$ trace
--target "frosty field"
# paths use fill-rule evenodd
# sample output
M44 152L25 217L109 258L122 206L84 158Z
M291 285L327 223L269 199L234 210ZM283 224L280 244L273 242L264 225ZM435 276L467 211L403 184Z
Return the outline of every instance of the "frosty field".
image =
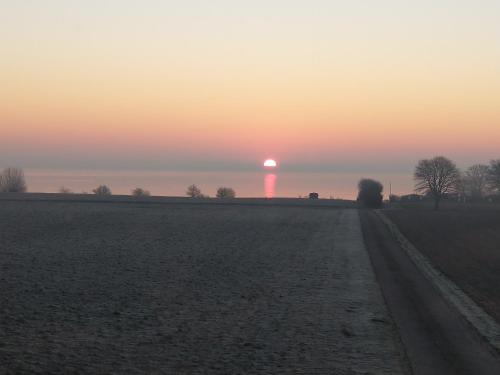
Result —
M3 372L33 372L202 373L278 373L393 374L406 373L406 366L396 330L387 312L364 245L357 210L326 207L293 207L238 205L107 203L80 202L1 201L0 208L0 366Z

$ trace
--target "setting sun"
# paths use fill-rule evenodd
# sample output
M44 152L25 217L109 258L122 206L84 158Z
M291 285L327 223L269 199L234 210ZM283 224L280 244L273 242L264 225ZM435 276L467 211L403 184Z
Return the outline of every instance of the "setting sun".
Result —
M273 168L277 166L277 162L273 159L268 159L263 163L264 167L269 168Z

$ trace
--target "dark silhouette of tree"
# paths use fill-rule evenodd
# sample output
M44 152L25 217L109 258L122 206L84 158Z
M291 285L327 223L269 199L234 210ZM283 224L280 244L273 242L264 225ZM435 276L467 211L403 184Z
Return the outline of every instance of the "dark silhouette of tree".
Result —
M309 199L319 199L319 194L315 192L311 192L310 194L309 192Z
M94 189L93 188L93 192L95 195L106 196L112 195L111 190L105 185L101 185Z
M460 173L454 162L442 156L438 156L431 159L424 159L419 161L415 169L414 176L416 183L415 190L432 196L434 200L434 209L438 211L440 202L444 195L455 192L460 181Z
M195 184L193 184L187 187L186 195L192 198L202 198L203 196L202 192L201 191Z
M498 160L491 160L490 163L488 170L488 180L489 186L494 192L499 193L500 193L500 159L496 159Z
M359 188L358 197L358 201L366 207L371 208L380 208L382 205L383 197L382 193L383 189L383 185L379 182L375 180L369 179L361 179L358 184L358 190Z
M146 197L150 196L150 192L148 190L144 190L144 189L137 187L139 188L135 188L132 192L132 196L135 197Z
M488 184L489 166L482 164L477 164L468 168L462 177L463 192L469 197L474 200L474 199L478 200L483 198L488 192Z
M18 168L6 168L0 175L0 192L22 192L20 193L26 192L27 188L26 184L23 170Z
M235 198L236 195L234 190L232 188L226 187L219 187L217 190L216 197L219 198Z

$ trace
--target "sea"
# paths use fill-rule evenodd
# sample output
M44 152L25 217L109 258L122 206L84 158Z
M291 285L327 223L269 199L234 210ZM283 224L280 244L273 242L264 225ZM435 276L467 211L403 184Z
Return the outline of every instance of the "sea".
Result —
M93 188L103 184L108 186L113 194L128 195L135 188L139 187L149 191L156 196L185 196L187 187L192 184L198 185L203 194L214 197L218 187L222 186L234 188L237 197L290 197L294 198L305 197L312 192L318 193L320 198L333 199L355 199L357 195L357 184L361 178L372 178L381 182L384 186L384 195L387 199L390 192L400 195L411 193L413 189L413 181L410 173L383 173L379 174L308 172L263 172L177 171L97 170L41 169L24 169L29 192L40 192L47 193L58 192L63 187L75 193L92 193Z

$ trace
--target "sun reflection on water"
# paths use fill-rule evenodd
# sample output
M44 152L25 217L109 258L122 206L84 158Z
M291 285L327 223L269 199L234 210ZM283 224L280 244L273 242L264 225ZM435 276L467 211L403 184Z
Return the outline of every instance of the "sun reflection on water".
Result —
M273 198L275 194L276 181L277 177L275 174L270 174L270 173L265 175L264 181L265 197L268 198Z

